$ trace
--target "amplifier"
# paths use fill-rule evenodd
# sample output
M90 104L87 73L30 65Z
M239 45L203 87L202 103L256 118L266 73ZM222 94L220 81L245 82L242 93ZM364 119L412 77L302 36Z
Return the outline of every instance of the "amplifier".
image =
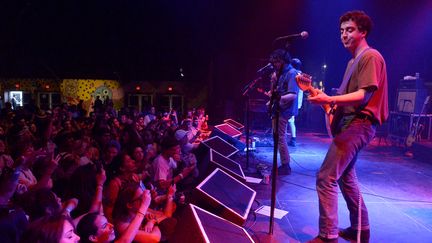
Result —
M426 97L427 95L427 90L425 89L399 89L398 92L396 107L397 108L397 112L416 113L420 113Z
M422 89L424 88L424 84L423 79L417 78L416 79L412 79L404 80L406 79L401 79L399 83L399 89Z

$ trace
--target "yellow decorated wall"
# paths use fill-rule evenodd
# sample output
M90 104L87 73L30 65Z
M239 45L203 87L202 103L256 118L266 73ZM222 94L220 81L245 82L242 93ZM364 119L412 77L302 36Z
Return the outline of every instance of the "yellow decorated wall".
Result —
M113 101L115 109L120 109L123 105L124 92L118 81L114 80L85 79L64 79L60 85L60 89L64 99L68 103L73 104L77 104L80 100L84 100L84 108L89 111L97 95L101 97L101 98L108 97Z

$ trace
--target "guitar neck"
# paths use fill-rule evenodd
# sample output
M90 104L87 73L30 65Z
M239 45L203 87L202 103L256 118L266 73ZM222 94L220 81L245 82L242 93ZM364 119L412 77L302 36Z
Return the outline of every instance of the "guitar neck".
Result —
M302 73L297 75L296 76L296 81L299 88L305 92L309 92L312 97L316 96L319 94L319 90L313 87L312 84L312 76L309 75L304 73ZM332 110L332 107L328 104L323 104L322 107L324 110L326 114L330 114Z
M311 86L308 90L308 91L312 97L317 96L319 94L317 89L316 89L312 87ZM328 104L324 104L322 105L321 105L325 112L325 113L329 114L330 113L332 109L330 105Z
M310 87L307 91L309 92L312 97L319 95L318 94L318 90L313 87Z
M429 102L430 98L430 96L427 96L423 104L421 111L419 115L416 123L416 127L418 127L420 120L422 115L425 114L425 110L426 106Z

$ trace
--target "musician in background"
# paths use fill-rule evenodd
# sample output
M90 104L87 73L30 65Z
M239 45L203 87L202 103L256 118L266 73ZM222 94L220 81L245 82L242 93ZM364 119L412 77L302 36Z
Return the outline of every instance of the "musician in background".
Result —
M332 129L334 137L321 167L317 175L316 185L319 201L319 235L309 242L313 243L328 242L338 242L338 236L354 242L357 238L358 228L360 228L361 238L360 243L369 242L370 232L367 209L361 196L355 169L355 165L359 152L371 141L375 134L376 126L381 124L388 118L388 95L386 65L384 59L378 51L369 47L366 39L371 30L372 24L371 18L362 11L353 11L346 13L340 17L340 36L343 46L351 53L352 58L348 63L342 84L339 89L338 95L328 96L320 90L316 96L307 98L312 104L329 104L336 107L335 116L333 120ZM350 213L350 227L343 230L338 231L338 183Z
M295 116L297 115L293 115L288 121L291 133L291 139L288 144L290 146L295 147L296 145L296 133ZM292 65L295 70L296 68L296 73L298 74L302 73L301 70L302 63L301 62L298 58L293 58L291 61L291 65ZM298 110L302 107L303 97L303 91L299 89L298 92L297 96L298 100Z
M277 84L275 89L280 97L279 103L280 111L278 127L278 139L279 137L278 147L281 161L281 165L278 169L278 173L281 175L287 175L291 174L290 159L287 142L286 135L287 124L289 119L298 114L298 103L297 94L299 90L295 80L295 77L297 73L290 63L292 62L289 54L286 50L278 49L271 53L270 58L270 63L275 67L275 71L272 75L271 81L273 87ZM273 130L276 126L276 120L273 113L272 116L272 124Z
M13 94L11 100L12 108L13 110L17 110L19 105L19 100L17 99L17 95L15 94Z

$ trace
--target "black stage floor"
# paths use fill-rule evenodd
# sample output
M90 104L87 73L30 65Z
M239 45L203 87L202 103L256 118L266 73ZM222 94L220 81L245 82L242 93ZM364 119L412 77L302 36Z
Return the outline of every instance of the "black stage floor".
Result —
M365 202L368 208L371 227L371 242L432 242L432 162L405 156L404 148L400 147L374 139L370 145L360 153L356 166L359 179ZM244 226L252 236L256 242L304 242L318 235L318 208L317 195L315 189L315 175L326 153L330 140L324 134L306 133L299 133L297 139L298 143L297 147L290 147L292 174L288 176L279 176L277 180L277 194L276 207L290 212L281 219L275 219L273 235L269 235L269 217L258 214L254 217L252 213ZM258 138L256 151L250 153L249 176L258 176L255 171L256 164L265 164L271 167L273 154L271 134L254 133L254 136ZM257 197L251 211L258 208L259 204L270 206L271 192L271 184L251 184L247 184L257 191ZM339 198L339 227L345 227L349 226L348 212L344 201L340 193ZM245 152L233 156L235 160L245 166ZM432 150L423 152L432 154ZM347 242L340 238L338 242Z

